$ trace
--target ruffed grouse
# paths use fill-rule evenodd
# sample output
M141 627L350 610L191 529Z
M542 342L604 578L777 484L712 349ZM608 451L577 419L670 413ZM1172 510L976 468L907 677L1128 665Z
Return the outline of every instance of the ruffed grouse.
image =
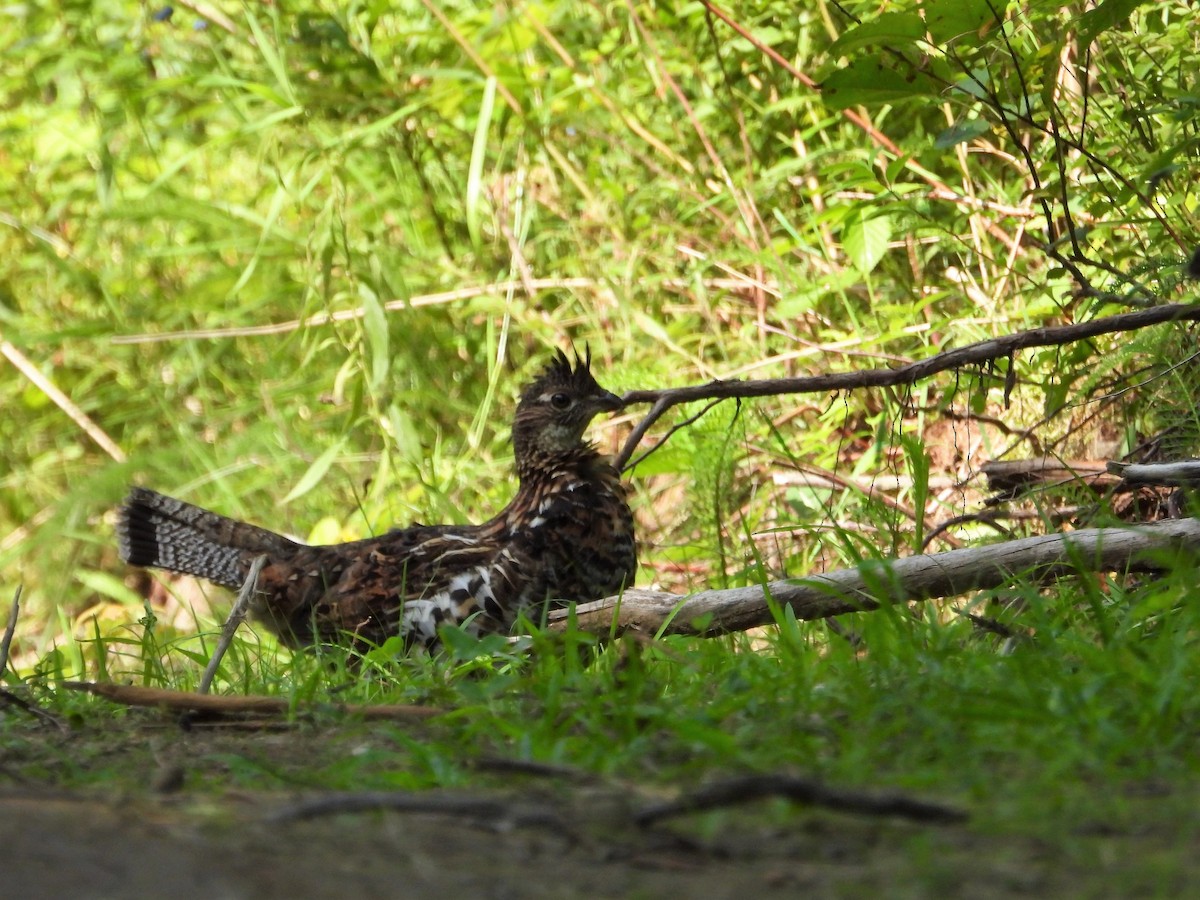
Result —
M584 429L596 414L621 408L621 400L598 384L590 372L590 354L573 366L562 351L523 392L516 411L512 434L519 486L515 497L497 516L480 525L413 525L367 539L335 545L310 546L138 486L132 489L119 515L120 554L127 563L194 575L233 589L241 587L256 556L267 555L250 611L292 647L318 643L378 644L399 634L410 644L434 645L441 624L462 625L473 634L508 631L519 612L612 595L633 584L637 559L633 523L624 488L612 463L583 440Z

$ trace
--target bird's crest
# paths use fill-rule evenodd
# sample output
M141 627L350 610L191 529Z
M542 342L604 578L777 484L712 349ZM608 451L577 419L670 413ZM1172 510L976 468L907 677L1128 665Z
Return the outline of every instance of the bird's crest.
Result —
M593 376L590 369L591 361L590 346L585 344L585 355L582 360L573 347L574 365L561 348L534 381L528 385L523 394L523 399L533 399L541 395L551 388L557 386L574 389L578 396L605 393Z

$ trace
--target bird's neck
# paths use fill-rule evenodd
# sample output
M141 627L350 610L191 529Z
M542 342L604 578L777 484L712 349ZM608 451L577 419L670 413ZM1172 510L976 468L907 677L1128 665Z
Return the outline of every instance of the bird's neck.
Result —
M609 493L621 494L620 477L609 458L601 455L590 445L581 444L566 450L531 452L517 456L516 465L519 482L517 493L501 512L483 526L484 530L495 529L502 533L527 532L544 522L543 515L554 506L556 496L566 495L577 501L591 503L597 496Z
M582 443L565 450L545 450L534 447L520 448L525 451L517 453L515 462L517 475L520 483L519 494L529 488L541 490L546 483L564 479L590 478L613 471L610 463L590 445Z

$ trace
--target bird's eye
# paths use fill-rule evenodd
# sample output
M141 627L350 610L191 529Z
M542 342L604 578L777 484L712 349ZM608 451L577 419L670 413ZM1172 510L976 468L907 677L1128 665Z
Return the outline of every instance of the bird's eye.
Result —
M571 404L571 399L569 395L565 393L560 392L554 394L550 399L551 404L557 409L564 410L568 408Z

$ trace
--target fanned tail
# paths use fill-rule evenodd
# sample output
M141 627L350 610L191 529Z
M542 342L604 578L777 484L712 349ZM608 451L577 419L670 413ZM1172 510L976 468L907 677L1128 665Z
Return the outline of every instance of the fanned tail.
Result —
M251 562L256 556L266 553L278 559L290 557L301 545L271 531L230 519L199 507L145 488L133 487L120 511L118 527L119 551L122 559L131 565L159 568L200 577L230 588L239 588L245 579Z

